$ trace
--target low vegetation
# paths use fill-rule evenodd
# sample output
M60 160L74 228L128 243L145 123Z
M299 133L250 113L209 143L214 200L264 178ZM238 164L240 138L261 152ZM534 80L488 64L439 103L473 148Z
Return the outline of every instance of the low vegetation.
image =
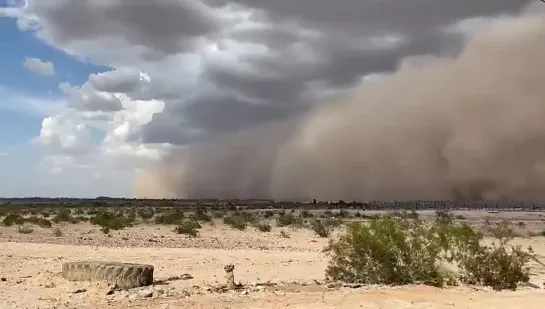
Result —
M394 218L372 219L370 223L354 222L348 225L347 231L336 240L331 240L324 251L331 259L326 271L326 276L331 280L354 283L398 285L421 283L436 286L443 286L452 282L451 277L446 276L442 265L448 263L459 266L459 273L455 279L470 284L488 285L497 290L506 289L515 289L519 283L529 281L529 271L527 264L530 254L519 247L507 245L510 238L503 225L497 227L497 242L491 245L482 245L483 236L467 224L458 225L453 222L453 216L445 212L438 212L435 222Z
M89 221L93 224L101 226L101 231L107 235L111 230L120 230L132 226L134 221L134 217L129 215L125 215L123 212L103 211L98 213L91 217Z
M176 227L174 231L179 234L182 234L187 235L191 237L197 237L198 235L198 231L201 227L201 226L198 222L194 220L186 219L187 220L182 220L178 226Z

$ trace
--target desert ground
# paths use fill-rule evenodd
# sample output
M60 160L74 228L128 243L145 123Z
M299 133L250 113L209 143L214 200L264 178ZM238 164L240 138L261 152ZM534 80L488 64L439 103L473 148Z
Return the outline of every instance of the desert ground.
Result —
M545 267L531 261L531 281L515 291L495 291L489 288L462 285L443 289L421 285L396 287L374 286L346 287L328 284L324 281L325 271L328 261L322 250L328 243L328 238L320 238L308 229L274 226L270 232L261 232L252 227L240 232L224 224L216 219L213 224L204 224L196 238L174 233L171 226L152 224L140 224L105 234L95 225L88 223L58 223L49 228L32 227L32 233L22 233L19 226L0 226L0 309L37 308L161 308L306 308L310 309L333 308L540 308L545 302ZM101 283L67 281L60 275L62 263L83 260L100 260L150 264L155 266L154 286L107 294L108 287ZM515 244L531 245L540 261L545 262L545 237L534 235L545 228L544 214L515 212L505 213L461 212L465 220L478 221L508 219L514 222L524 222L524 229L529 230L513 240ZM212 292L208 287L224 282L223 266L227 264L235 264L235 280L245 285L245 289L223 293ZM334 232L330 238L338 236Z

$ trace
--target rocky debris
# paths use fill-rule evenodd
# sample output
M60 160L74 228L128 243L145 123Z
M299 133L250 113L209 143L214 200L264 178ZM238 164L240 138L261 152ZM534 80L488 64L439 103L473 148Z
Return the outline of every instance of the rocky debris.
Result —
M87 292L87 289L83 288L78 288L80 289L77 289L71 292L73 294L78 294Z
M0 279L1 282L5 282L8 280L4 277L3 277L1 278Z

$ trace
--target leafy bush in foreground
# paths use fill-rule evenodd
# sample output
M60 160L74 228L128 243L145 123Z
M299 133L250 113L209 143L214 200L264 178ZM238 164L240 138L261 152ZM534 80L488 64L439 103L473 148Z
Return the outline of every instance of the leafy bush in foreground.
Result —
M529 281L529 271L526 265L530 256L518 247L507 248L507 242L503 241L493 246L481 245L482 236L467 225L453 225L450 214L440 214L438 220L428 223L416 220L403 220L388 218L372 220L369 224L356 222L349 225L345 234L337 240L332 240L324 250L331 258L325 274L327 279L354 283L399 285L417 283L439 286L445 285L447 279L439 267L442 262L451 262L457 264L460 269L459 279L469 284L481 284L493 287L495 289L516 288L517 283Z

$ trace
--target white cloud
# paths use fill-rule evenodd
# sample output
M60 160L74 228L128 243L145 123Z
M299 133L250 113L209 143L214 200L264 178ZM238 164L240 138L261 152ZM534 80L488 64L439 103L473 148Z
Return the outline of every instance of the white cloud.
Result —
M26 59L23 64L24 67L28 70L39 76L50 77L55 75L55 71L54 66L52 62L46 62L36 58L26 58Z
M77 122L69 118L64 115L58 115L45 118L42 122L42 127L37 141L38 143L47 147L47 149L55 153L71 154L76 155L90 153L94 148L88 127L85 123Z

